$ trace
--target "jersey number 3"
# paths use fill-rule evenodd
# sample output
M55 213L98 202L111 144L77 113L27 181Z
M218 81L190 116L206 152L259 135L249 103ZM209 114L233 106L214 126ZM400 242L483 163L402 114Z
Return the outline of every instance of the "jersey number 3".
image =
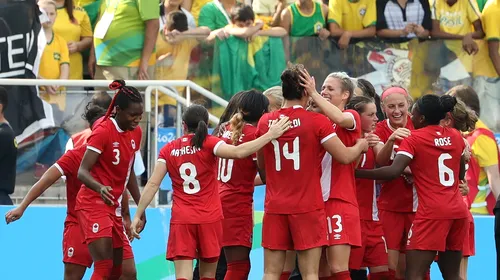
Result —
M438 161L438 166L439 178L440 184L441 184L446 187L452 187L455 182L454 171L445 165L445 160L453 159L452 158L452 156L448 153L444 153L439 156Z
M300 162L299 141L299 137L295 137L295 138L292 143L292 150L290 153L290 148L288 142L283 145L282 149L281 148L280 150L280 145L278 141L274 140L271 141L272 144L274 149L275 157L276 171L281 171L282 167L281 163L281 149L284 158L288 160L292 160L293 162L294 170L299 170L300 168Z
M180 176L183 180L183 189L186 194L195 194L199 192L201 188L200 183L196 178L197 174L196 168L195 165L189 162L186 162L181 165L179 169Z

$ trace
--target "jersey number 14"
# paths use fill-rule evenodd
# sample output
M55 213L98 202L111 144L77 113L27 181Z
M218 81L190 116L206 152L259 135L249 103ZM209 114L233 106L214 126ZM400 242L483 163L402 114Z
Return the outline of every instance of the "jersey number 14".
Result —
M294 170L300 170L300 160L299 141L299 137L295 137L295 138L292 142L292 149L290 152L290 146L288 142L284 143L282 147L280 147L280 143L276 140L272 140L271 142L273 146L274 150L275 158L275 167L276 171L281 171L282 167L281 158L281 151L284 158L288 160L292 160L293 164Z

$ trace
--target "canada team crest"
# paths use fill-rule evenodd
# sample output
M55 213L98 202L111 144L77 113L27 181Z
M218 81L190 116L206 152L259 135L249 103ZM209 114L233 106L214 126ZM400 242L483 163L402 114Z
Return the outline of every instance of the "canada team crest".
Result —
M135 140L132 139L131 141L131 145L134 150L136 149L136 145Z

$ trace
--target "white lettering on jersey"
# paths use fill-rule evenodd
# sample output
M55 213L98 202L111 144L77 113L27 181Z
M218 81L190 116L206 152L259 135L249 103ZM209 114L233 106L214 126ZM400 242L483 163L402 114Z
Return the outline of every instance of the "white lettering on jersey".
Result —
M199 151L201 150L201 149L191 146L187 146L179 149L173 149L171 152L171 156L177 156L175 157L186 155L194 154Z
M291 128L295 128L300 126L301 124L300 118L296 118L298 119L290 119L291 124L290 127ZM268 120L268 127L271 127L273 120ZM281 119L284 116L280 116Z
M441 138L435 138L434 141L435 146L440 147L446 146L450 146L452 145L450 137L443 137Z

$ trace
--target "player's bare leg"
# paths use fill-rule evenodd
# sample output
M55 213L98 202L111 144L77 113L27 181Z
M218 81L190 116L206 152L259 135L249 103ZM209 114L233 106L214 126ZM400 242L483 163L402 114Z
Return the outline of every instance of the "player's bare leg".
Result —
M190 260L174 260L175 275L176 279L191 280L193 279L193 261L192 259Z
M332 275L336 277L336 279L350 279L349 264L349 260L350 256L351 246L346 244L341 245L335 245L327 247L326 251L327 255L328 264L331 271Z
M404 253L399 253L397 266L396 271L396 279L403 279L405 278L406 266L406 254Z
M467 276L468 262L468 258L470 257L463 257L461 262L460 265L460 276L463 280L467 280Z
M200 280L215 280L216 270L217 270L218 258L215 258L211 259L200 259L200 267L199 272L200 276Z
M319 269L319 279L322 280L330 279L330 278L332 275L332 273L329 265L327 259L326 253L326 249L322 249L322 253L320 258Z
M400 256L400 252L398 250L388 249L388 263L389 271L392 273L394 273L394 277L396 276L395 274L398 269L398 265ZM402 276L403 276L404 279L404 273Z
M403 279L410 280L423 280L430 266L434 260L436 255L436 251L412 250L408 250L406 253L406 277ZM458 272L459 263L458 261L455 268ZM446 280L450 280L453 278L443 278ZM456 278L452 280L457 280Z
M122 267L122 275L120 279L121 280L136 280L137 278L137 273L135 263L135 259L133 258L129 258L131 259L127 259L123 260Z
M462 260L462 251L446 251L444 252L439 252L438 265L442 274L443 280L458 280L462 279L460 276L460 264Z
M91 280L96 280L109 279L111 275L113 267L113 252L114 254L112 239L113 238L108 237L104 238L100 238L92 242L88 245L89 251L92 257L94 264L94 271L92 275Z
M87 267L85 266L80 265L71 263L65 263L64 266L64 280L81 280L83 277L85 273Z
M264 275L263 280L279 280L284 267L286 256L286 251L278 250L272 250L264 248Z
M319 263L321 258L322 248L318 247L319 248L313 248L307 250L297 251L299 269L301 273L302 279L307 280L317 280L319 277Z
M250 270L250 248L243 246L227 246L223 248L227 263L227 270L226 275L224 279L231 280L247 280Z
M292 272L295 268L297 255L295 251L286 251L285 265L284 266L283 271L281 275L280 280L288 280Z
M119 248L114 248L113 251L113 266L110 278L108 279L113 280L119 280L121 277L122 273L123 253L123 247Z

